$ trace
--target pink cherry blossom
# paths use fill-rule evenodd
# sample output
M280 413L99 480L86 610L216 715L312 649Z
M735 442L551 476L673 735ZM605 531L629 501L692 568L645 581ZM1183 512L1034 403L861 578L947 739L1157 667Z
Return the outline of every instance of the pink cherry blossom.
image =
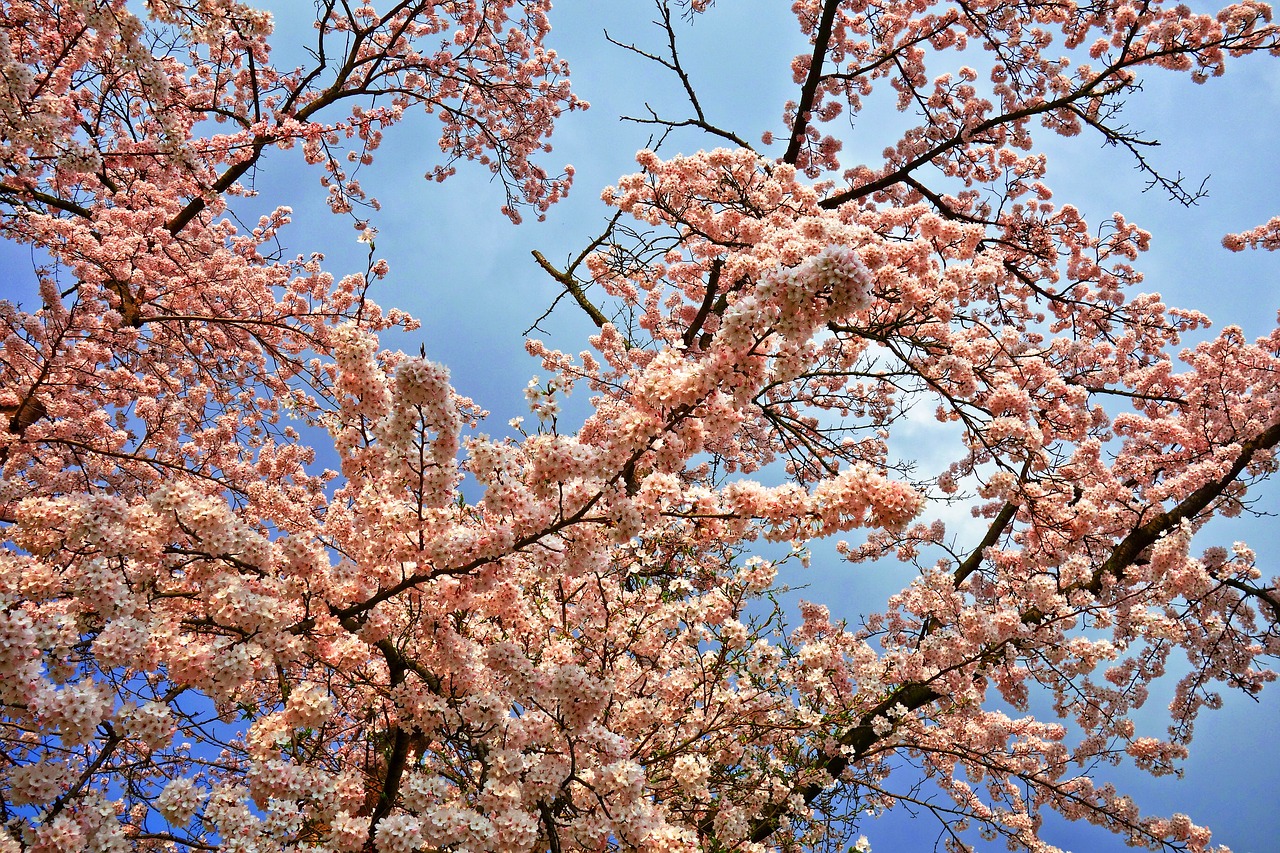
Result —
M712 123L679 59L680 15L657 4L669 55L633 48L679 78L693 116L643 121L711 137L693 153L638 152L635 170L599 194L616 217L565 270L534 256L596 328L580 352L528 340L535 375L508 436L479 432L485 413L436 361L386 349L380 334L417 322L368 298L390 266L376 257L378 204L360 185L387 134L418 108L439 120L437 181L472 161L495 175L511 220L563 199L575 173L543 165L556 119L584 106L547 39L554 13L548 0L319 4L307 64L280 66L271 15L234 0L20 2L0 8L0 233L42 257L34 311L0 301L0 736L6 816L0 853L92 850L355 851L788 851L840 845L886 808L925 805L962 846L972 836L1042 852L1045 812L1094 823L1146 849L1209 851L1210 831L1183 814L1155 818L1086 768L1122 762L1159 776L1179 771L1200 712L1220 707L1224 688L1255 694L1275 678L1280 595L1248 544L1202 545L1210 519L1246 513L1280 446L1280 330L1257 340L1138 289L1152 235L1119 213L1096 223L1050 189L1044 135L1101 137L1179 201L1196 195L1144 158L1146 140L1116 119L1148 68L1182 73L1201 83L1247 55L1280 51L1269 7L1245 1L1212 14L1157 2L1099 5L794 2L807 51L790 64L796 88L777 127L735 130ZM354 221L368 266L336 278L318 256L285 258L275 249L294 212L284 205L246 225L230 209L266 158L295 146L317 171L331 210ZM836 537L850 572L881 558L912 567L901 591L854 628L817 600L788 615L779 596L816 541ZM884 89L908 118L876 157L858 163L841 125ZM1140 730L1135 713L1181 657L1167 729ZM1277 219L1223 240L1228 249L1277 248ZM932 412L947 445L920 453L907 415ZM942 516L966 500L973 528L949 529ZM714 3L692 0L676 7L710 27Z

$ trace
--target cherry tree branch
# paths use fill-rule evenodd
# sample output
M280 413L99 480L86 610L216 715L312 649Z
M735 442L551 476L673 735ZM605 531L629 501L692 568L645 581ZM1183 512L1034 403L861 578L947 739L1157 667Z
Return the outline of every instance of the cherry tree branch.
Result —
M822 71L830 41L835 17L841 4L841 0L824 0L821 16L814 34L813 47L806 79L802 87L787 148L782 158L783 162L790 164L796 164L807 134L810 112L820 83L823 77Z

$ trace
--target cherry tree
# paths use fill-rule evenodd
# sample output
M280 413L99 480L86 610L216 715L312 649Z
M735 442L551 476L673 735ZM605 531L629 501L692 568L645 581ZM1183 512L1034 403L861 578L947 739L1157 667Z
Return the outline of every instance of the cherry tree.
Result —
M636 170L602 192L610 224L567 262L536 260L596 329L579 353L527 342L544 375L527 390L534 417L503 438L481 432L482 408L453 388L444 365L382 347L378 335L416 321L368 296L388 268L373 250L377 205L358 182L387 131L420 110L439 118L437 180L470 161L496 176L507 216L542 215L568 191L574 172L545 166L553 122L585 104L569 89L567 64L545 44L553 17L547 0L316 2L315 28L296 68L272 60L272 17L233 0L18 0L0 5L0 231L37 256L35 304L0 303L0 510L7 544L0 557L0 851L822 850L857 838L863 817L903 805L935 814L950 850L998 838L1014 849L1053 851L1039 831L1046 812L1097 824L1148 850L1209 850L1210 833L1186 815L1150 816L1090 769L1124 761L1157 775L1177 772L1200 712L1221 705L1223 689L1259 693L1280 645L1280 593L1247 546L1202 542L1209 519L1250 512L1280 442L1280 329L1257 342L1139 289L1148 233L1119 214L1095 224L1046 186L1045 137L1094 136L1117 147L1178 203L1198 194L1148 161L1148 141L1118 119L1150 69L1183 72L1202 84L1243 55L1280 52L1269 7L1248 1L1209 14L1160 3L796 1L792 8L810 49L793 61L795 93L774 129L725 127L705 110L679 50L683 25L713 4L657 2L659 45L617 43L663 70L687 96L687 112L639 116L656 131ZM286 206L247 226L236 217L260 163L295 145L371 247L365 268L336 279L317 257L285 256ZM849 562L891 559L915 567L914 580L859 626L842 624L818 601L791 615L776 603L781 571L830 538ZM876 163L842 158L849 120L885 89L909 122ZM957 441L942 467L923 471L901 432L906 413L927 409ZM1180 671L1168 730L1142 731L1133 716L1171 665ZM1223 241L1235 250L1280 246L1276 219ZM572 391L592 395L590 415L572 426L560 406ZM949 531L939 512L970 504L980 526ZM664 134L693 132L702 151L666 154ZM1052 715L1029 716L1032 698L1046 696Z

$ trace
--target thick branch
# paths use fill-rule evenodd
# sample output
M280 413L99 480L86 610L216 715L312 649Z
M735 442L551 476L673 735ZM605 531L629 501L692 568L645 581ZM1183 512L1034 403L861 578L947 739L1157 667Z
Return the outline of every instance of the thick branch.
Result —
M24 196L53 208L76 216L85 219L92 219L92 212L84 207L75 203L32 188L26 188L14 187L4 183L0 183L0 193L9 194L19 197Z
M830 781L838 780L849 766L865 757L884 737L875 731L878 718L887 720L890 711L900 704L908 714L942 697L927 685L916 683L908 683L900 686L874 707L863 714L858 724L839 736L838 743L849 751L819 758L816 769L821 769ZM765 810L752 824L750 837L753 842L759 843L770 837L778 828L781 819L791 812L789 802L776 802ZM806 805L813 803L829 785L829 781L810 783L793 791L802 796ZM703 819L698 829L705 835L713 832L714 813Z
M1201 486L1169 510L1158 514L1126 536L1114 550L1109 558L1095 570L1089 583L1077 587L1098 594L1107 577L1122 577L1125 568L1133 563L1143 551L1154 544L1162 536L1185 520L1200 514L1236 480L1258 452L1274 447L1280 442L1280 422L1253 438L1240 443L1240 453L1226 474Z
M597 327L602 327L609 321L602 312L587 299L581 285L570 272L558 270L555 266L550 263L540 251L533 249L532 254L535 259L544 270L564 286L567 291L590 318Z
M806 135L809 120L809 114L816 97L817 90L823 76L822 71L833 28L834 18L840 4L840 0L826 0L819 25L815 33L813 53L811 57L808 75L802 89L794 120L788 147L782 161L788 164L794 164L797 160Z
M1016 514L1017 506L1011 502L1005 504L992 522L984 538L962 563L957 567L953 574L954 583L957 588L976 570L981 563L986 549L996 544Z
M710 314L716 298L721 274L725 261L721 258L717 258L712 263L704 298L697 314L682 337L683 342L686 347L692 346L700 330Z

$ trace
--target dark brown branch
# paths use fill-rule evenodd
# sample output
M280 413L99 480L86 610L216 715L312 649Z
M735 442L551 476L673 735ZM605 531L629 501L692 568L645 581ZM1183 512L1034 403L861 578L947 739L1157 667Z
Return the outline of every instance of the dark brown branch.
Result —
M878 718L887 719L890 711L900 704L908 714L942 697L926 684L908 683L900 686L879 703L860 717L858 724L842 733L836 741L843 747L848 747L850 751L822 757L817 762L817 768L823 770L828 780L838 780L850 765L866 756L884 737L875 731ZM778 829L781 819L791 812L791 805L784 801L769 806L751 825L751 837L752 842L761 843ZM826 780L799 787L793 792L801 795L806 805L813 803L828 786ZM706 836L713 832L714 812L700 822L699 831Z
M604 314L587 299L581 285L573 275L566 271L560 271L545 258L539 250L533 250L532 255L542 268L565 287L566 291L571 294L578 304L591 319L597 327L603 327L608 321Z
M209 189L209 195L216 196L222 195L244 175L257 164L267 146L275 141L269 136L256 136L251 146L253 152L249 157L227 169ZM207 207L208 203L205 196L197 196L189 201L166 225L166 231L175 236L179 233Z
M607 318L586 299L582 286L575 277L575 271L593 253L609 239L621 218L623 212L619 210L613 214L604 230L587 245L567 266L564 271L557 270L536 250L531 253L542 267L564 286L565 290L554 299L550 306L522 333L527 337L545 319L553 312L565 294L573 295L578 303L598 327L602 327Z
M32 188L26 188L14 187L4 183L0 183L0 192L20 197L24 196L58 210L86 219L92 219L92 213L86 208L74 203Z
M676 121L662 118L646 103L646 108L650 114L650 118L641 118L633 116L621 116L620 120L640 124L654 124L670 129L682 127L695 127L716 136L726 139L738 147L750 150L754 150L752 146L736 134L698 118Z
M94 759L81 773L77 781L50 806L44 818L50 823L59 814L82 792L84 788L125 739L110 723L103 723L102 728L106 735L106 739Z
M1261 588L1250 585L1233 578L1217 578L1218 581L1249 596L1258 598L1270 607L1277 624L1280 624L1280 598L1275 597L1275 588Z
M659 13L662 17L661 26L666 30L670 60L648 53L631 44L620 43L605 34L607 39L613 44L659 64L677 74L695 114L695 118L676 121L661 118L651 106L646 105L651 117L646 119L622 115L622 120L645 124L657 124L668 128L685 127L696 127L713 135L723 138L741 148L753 150L752 146L735 133L717 126L708 121L687 72L682 65L679 57L669 3L665 0L658 0Z
M561 853L561 846L555 821L555 819L550 807L544 802L540 802L538 806L542 821L545 827L549 853Z
M1169 510L1158 514L1126 536L1103 564L1095 570L1089 583L1075 587L1098 594L1107 577L1122 577L1125 568L1130 565L1162 536L1185 520L1200 514L1236 480L1258 452L1275 447L1280 441L1280 422L1253 438L1240 443L1240 453L1226 474L1201 486Z
M928 200L943 217L947 219L985 225L990 224L981 218L958 212L939 194L926 187L912 176L908 175L903 178L905 183Z
M698 334L711 312L714 305L720 279L724 264L723 258L716 258L712 264L703 301L696 316L682 337L683 342L686 347L692 346Z
M1110 388L1103 386L1087 385L1072 377L1068 377L1064 380L1071 384L1077 386L1092 394L1103 394L1123 397L1136 400L1140 400L1184 406L1187 402L1184 398L1158 394L1154 394Z
M954 583L957 588L975 571L981 563L986 549L996 544L1016 514L1017 506L1011 502L1005 504L994 519L983 539L962 563L955 570L953 574Z
M406 767L412 741L411 733L398 723L391 725L392 742L390 752L386 758L386 766L377 801L370 817L369 834L372 839L379 822L392 811ZM394 688L404 682L408 669L404 657L390 640L384 639L376 643L388 666L390 687Z
M1229 36L1193 49L1177 45L1136 56L1124 56L1098 74L1093 80L1053 100L1029 105L989 119L953 136L880 178L829 197L820 203L824 209L834 209L847 202L874 194L902 181L916 169L947 152L996 127L1062 109L1069 109L1077 102L1087 97L1112 95L1134 84L1119 73L1132 67L1151 63L1162 58L1195 53L1214 47L1232 49L1233 37ZM1123 135L1129 145L1148 144L1130 135ZM1116 132L1108 129L1103 132L1111 143L1117 141L1109 136ZM802 117L802 113L797 115L797 125ZM792 145L797 145L793 132ZM810 79L815 72L811 66ZM1259 45L1250 49L1261 50ZM1082 113L1072 110L1078 117Z
M36 387L34 385L16 406L8 406L0 405L0 415L9 415L8 431L12 434L20 436L24 433L26 429L41 419L47 416L48 412L44 405L35 395Z
M823 76L822 71L833 28L834 17L840 5L840 0L826 0L819 25L815 33L814 46L807 78L803 86L797 107L788 147L782 161L791 165L797 161L803 142L807 135L808 117L816 96L818 87Z

